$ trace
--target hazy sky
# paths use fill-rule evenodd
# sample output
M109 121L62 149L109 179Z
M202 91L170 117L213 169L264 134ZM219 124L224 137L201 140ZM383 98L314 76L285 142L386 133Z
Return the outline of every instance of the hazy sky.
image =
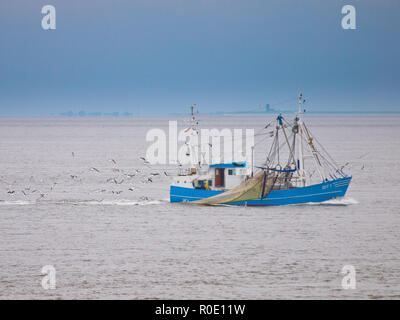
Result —
M294 98L301 89L308 102L309 110L400 110L400 1L392 0L325 0L262 0L258 1L250 0L85 0L1 0L0 5L0 115L45 115L71 110L93 112L129 111L138 114L166 114L172 112L186 112L190 104L197 103L203 112L254 109L260 104L272 104ZM347 4L354 5L357 11L357 30L343 30L341 26L341 7ZM43 30L41 8L48 3L56 7L56 30Z

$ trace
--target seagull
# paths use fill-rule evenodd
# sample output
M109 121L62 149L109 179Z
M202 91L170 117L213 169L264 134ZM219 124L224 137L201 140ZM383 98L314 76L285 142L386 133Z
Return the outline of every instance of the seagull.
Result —
M148 164L151 163L144 158L145 157L140 157L141 160L143 160L144 164Z
M339 169L342 170L348 165L349 165L349 162L347 162Z
M368 153L363 154L356 159L361 159L368 155L369 153L370 155L370 152L366 152Z
M133 187L132 187L127 190L131 191L134 191Z
M153 181L150 177L146 180L149 182L153 182Z
M158 176L160 174L158 173L149 173L153 176Z
M10 190L8 191L7 192L7 193L12 194L16 193L15 192L15 190Z
M93 167L89 169L92 171L100 172L97 168Z
M72 153L71 153L73 158L74 158L75 154L73 151Z
M115 164L116 164L116 161L114 159L110 159L107 161L112 162Z
M24 190L20 191L24 194L25 197L26 195L26 194Z
M69 176L73 179L77 178L77 176L75 175L71 175Z
M168 176L168 173L164 171L164 175L167 176Z
M361 168L361 170L363 170L365 166L364 167L364 163Z

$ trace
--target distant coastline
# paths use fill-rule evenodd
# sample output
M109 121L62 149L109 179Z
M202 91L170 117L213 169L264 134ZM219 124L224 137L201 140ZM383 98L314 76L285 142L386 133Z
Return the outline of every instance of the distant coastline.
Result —
M103 116L108 117L120 117L118 116L128 117L132 116L135 114L128 112L121 112L123 113L117 112L87 112L83 110L82 110L78 112L69 111L65 112L62 112L58 114L50 114L51 116L55 116L76 117L87 117L85 116L94 117L99 117Z
M133 117L137 118L158 117L169 117L173 116L180 117L186 117L189 112L179 112L161 113L157 114L140 112L141 113L125 112L82 112L84 111L77 112L67 111L67 112L44 114L30 114L24 115L0 114L0 118L60 118L58 117L65 118L128 118ZM378 115L400 115L400 111L389 110L359 111L354 110L344 111L309 110L307 110L304 115L323 115L327 116L332 115L341 115L345 116L360 115L371 115L369 116ZM203 116L244 116L248 117L255 116L275 116L281 113L285 115L295 114L296 110L275 110L267 112L259 111L233 111L227 112L223 111L209 112L199 112Z
M315 110L311 111L306 111L305 114L318 115L377 115L388 115L392 114L396 115L400 115L400 111L395 111L391 110L385 111L328 111ZM251 111L247 112L243 111L235 112L224 112L204 113L200 114L207 115L219 115L223 116L246 115L275 115L280 113L285 114L292 114L296 112L295 110L278 110L271 112L261 112ZM169 113L168 115L182 116L187 115L187 113Z

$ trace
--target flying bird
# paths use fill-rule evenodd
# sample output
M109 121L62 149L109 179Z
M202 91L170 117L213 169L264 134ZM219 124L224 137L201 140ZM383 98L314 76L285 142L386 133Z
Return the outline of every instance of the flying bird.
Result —
M144 158L144 157L140 157L141 161L142 159L144 164L148 164L151 163Z
M348 165L349 165L349 162L347 162L339 169L342 170Z

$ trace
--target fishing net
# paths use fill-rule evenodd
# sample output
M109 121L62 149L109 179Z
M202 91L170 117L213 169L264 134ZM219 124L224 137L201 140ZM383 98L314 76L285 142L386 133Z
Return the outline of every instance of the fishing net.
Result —
M191 202L189 203L196 204L203 204L207 205L224 204L264 198L266 197L273 187L276 180L276 173L267 173L266 171L262 170L253 177L245 181L236 187L230 190L212 197L207 198Z

